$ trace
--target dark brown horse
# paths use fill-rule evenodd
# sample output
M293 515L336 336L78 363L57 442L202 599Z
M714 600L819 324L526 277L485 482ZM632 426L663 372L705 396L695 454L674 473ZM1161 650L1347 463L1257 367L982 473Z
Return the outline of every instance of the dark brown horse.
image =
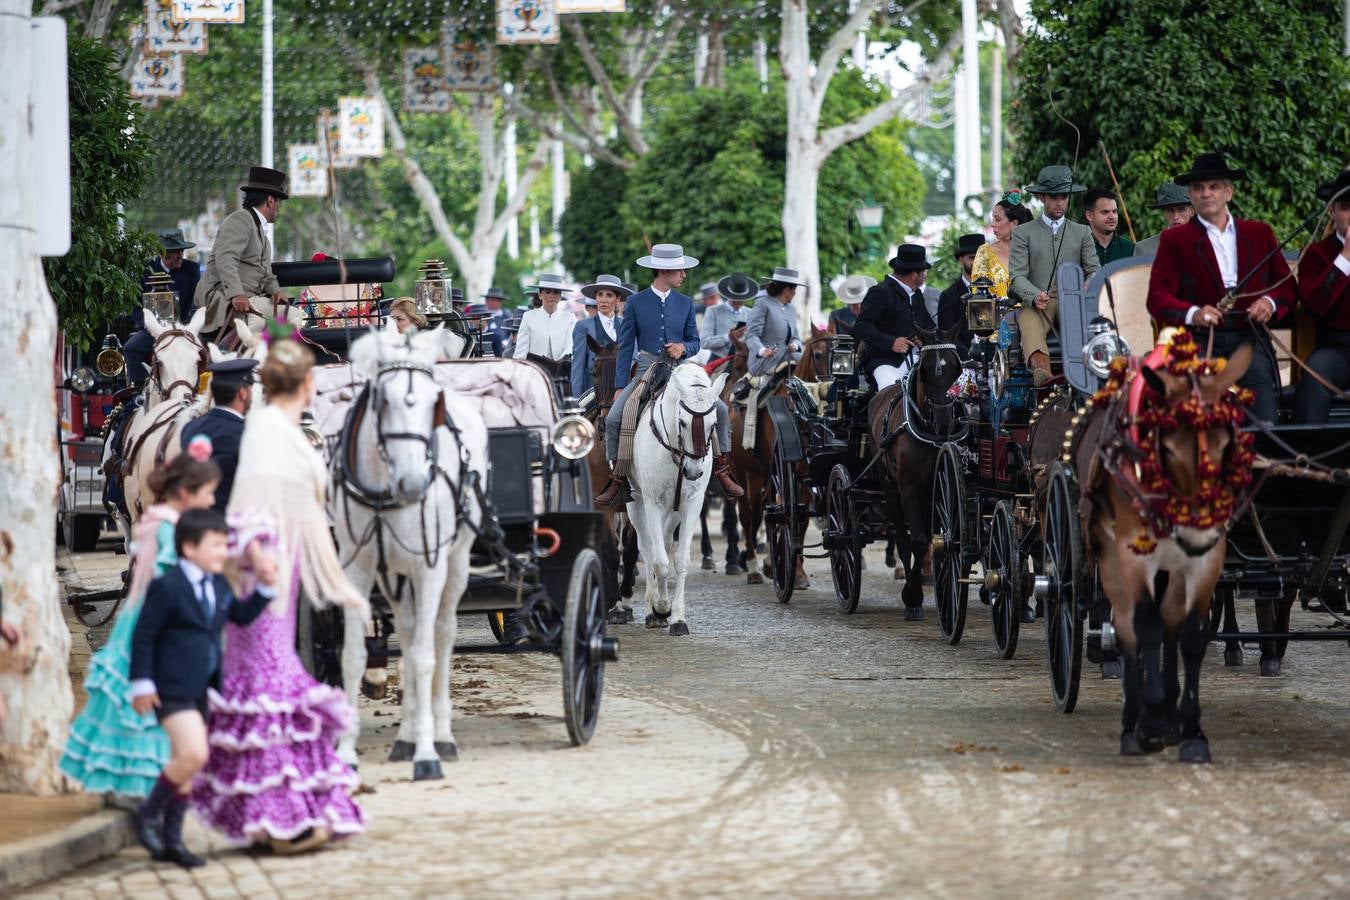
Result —
M902 596L906 620L915 621L923 618L922 562L929 547L934 473L940 446L965 426L962 407L948 392L963 372L960 356L954 344L961 325L942 333L917 332L922 346L907 383L884 387L871 399L868 409L869 431L874 445L883 453L882 462L895 490L890 499L890 515L896 550L906 575Z

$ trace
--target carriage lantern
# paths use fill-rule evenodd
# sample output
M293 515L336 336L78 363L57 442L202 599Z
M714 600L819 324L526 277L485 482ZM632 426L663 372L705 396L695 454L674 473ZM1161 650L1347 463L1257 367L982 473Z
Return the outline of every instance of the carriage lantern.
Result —
M106 378L114 378L125 371L125 361L120 342L115 334L108 334L104 339L95 360L95 368L99 374Z
M972 290L966 297L966 309L967 327L972 333L983 337L991 334L997 329L997 298L992 294L993 281L982 275L971 284Z
M831 344L830 359L830 372L832 377L841 378L852 376L855 371L855 347L852 337L847 335L837 335Z
M1099 379L1106 379L1109 375L1111 361L1118 356L1129 357L1130 349L1126 341L1115 332L1111 322L1103 317L1096 317L1089 324L1088 330L1092 336L1082 350L1084 365Z
M424 315L443 315L452 311L451 302L451 280L447 275L444 262L436 259L429 259L422 263L419 270L421 277L415 282L415 300L418 311Z
M165 322L174 322L176 318L176 295L173 290L171 277L163 272L155 271L147 277L147 290L142 293L141 298L142 307Z

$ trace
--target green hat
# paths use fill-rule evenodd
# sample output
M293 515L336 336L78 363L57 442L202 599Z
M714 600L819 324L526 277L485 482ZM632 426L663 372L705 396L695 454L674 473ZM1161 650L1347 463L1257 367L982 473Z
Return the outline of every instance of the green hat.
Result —
M1085 186L1073 182L1073 173L1069 166L1054 165L1041 168L1036 182L1026 188L1028 192L1034 194L1070 194L1082 192L1086 190Z
M1147 206L1152 209L1159 209L1172 206L1191 205L1188 189L1173 182L1169 181L1161 184L1157 189L1156 202Z
M186 241L182 229L174 229L159 232L159 236L164 252L190 249L196 247L195 243Z

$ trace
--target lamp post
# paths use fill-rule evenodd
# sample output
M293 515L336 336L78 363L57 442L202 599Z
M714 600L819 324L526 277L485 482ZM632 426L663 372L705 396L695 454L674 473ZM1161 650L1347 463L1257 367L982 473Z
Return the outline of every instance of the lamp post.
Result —
M871 250L875 236L880 233L885 207L875 203L869 197L864 200L855 201L851 209L865 239L865 249ZM850 235L849 259L854 253L851 242L851 228L845 228ZM844 275L848 276L847 261L844 267Z

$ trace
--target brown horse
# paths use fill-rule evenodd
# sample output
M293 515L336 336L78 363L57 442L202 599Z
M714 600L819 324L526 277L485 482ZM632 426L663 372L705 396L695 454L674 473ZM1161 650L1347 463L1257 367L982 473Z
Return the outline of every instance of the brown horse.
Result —
M922 561L929 547L934 472L941 444L957 433L964 425L961 407L948 393L963 371L960 356L954 345L960 325L939 334L919 330L918 335L922 346L908 382L882 388L868 404L869 431L874 445L883 453L882 461L894 490L889 502L893 538L898 556L906 574L902 597L908 622L923 619ZM907 389L911 391L909 402L904 396Z
M1251 360L1250 344L1238 349L1225 365L1195 362L1195 345L1184 329L1171 341L1170 360L1158 365L1152 356L1133 377L1145 380L1135 409L1130 407L1131 376L1118 364L1106 389L1072 434L1073 471L1082 496L1077 508L1086 530L1087 572L1096 564L1100 586L1109 601L1123 664L1123 705L1120 753L1127 755L1157 752L1175 742L1182 762L1209 763L1209 744L1200 726L1199 677L1210 634L1210 600L1227 555L1226 528L1250 480L1251 454L1237 427L1242 415L1229 389L1245 372ZM1184 663L1184 689L1177 683L1177 649Z

